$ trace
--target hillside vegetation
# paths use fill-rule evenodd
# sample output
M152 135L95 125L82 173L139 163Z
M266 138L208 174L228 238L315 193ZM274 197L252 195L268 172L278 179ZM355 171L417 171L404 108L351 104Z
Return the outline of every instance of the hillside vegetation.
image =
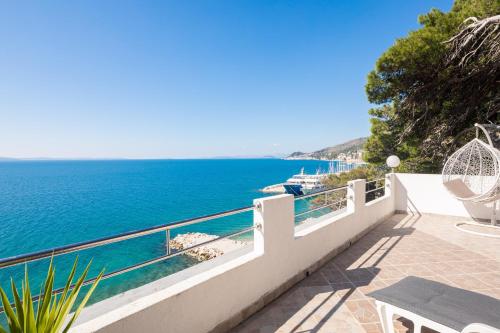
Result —
M500 112L500 19L500 2L496 0L455 0L453 7L448 13L433 9L419 17L420 28L397 40L378 59L373 70L368 75L366 90L369 102L378 105L369 111L371 118L371 134L365 147L365 161L377 165L383 165L388 156L394 154L399 156L402 162L398 172L439 172L450 153L458 149L460 139L466 131L472 132L474 123L498 123Z

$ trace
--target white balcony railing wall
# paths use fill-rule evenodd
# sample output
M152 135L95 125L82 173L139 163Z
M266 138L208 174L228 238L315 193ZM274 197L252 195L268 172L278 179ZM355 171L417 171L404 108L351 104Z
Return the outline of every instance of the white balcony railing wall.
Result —
M365 204L366 180L356 180L349 183L347 194L347 207L338 214L329 214L316 219L311 219L297 226L294 222L294 198L290 195L280 195L255 200L254 223L260 227L255 229L253 247L248 247L203 263L135 289L97 303L85 309L72 332L101 332L105 333L132 332L222 332L230 329L274 299L348 246L397 211L408 211L416 214L429 213L487 218L492 211L486 207L465 207L446 193L438 175L387 174L385 180L384 195Z
M390 186L395 175L387 175L386 187L384 196L365 204L365 180L357 180L350 183L347 192L347 208L335 216L312 219L297 227L294 222L294 199L292 195L280 195L255 200L254 225L261 225L254 233L253 248L243 249L204 263L92 305L85 310L73 332L202 332L227 330L269 302L346 247L380 221L384 220L394 212L395 202Z

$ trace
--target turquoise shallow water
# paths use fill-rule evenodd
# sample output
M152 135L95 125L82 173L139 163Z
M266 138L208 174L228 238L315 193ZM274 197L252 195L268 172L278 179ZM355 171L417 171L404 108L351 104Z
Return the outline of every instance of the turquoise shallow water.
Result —
M312 173L318 168L327 169L329 163L320 161L289 161L274 159L239 159L225 160L216 159L212 160L133 160L111 161L60 161L0 162L0 257L12 256L88 240L230 209L252 204L252 199L264 196L258 189L268 185L278 183L299 172L301 167ZM165 234L159 233L78 253L80 260L87 263L93 257L91 276L104 268L107 272L165 254ZM95 301L154 280L195 264L195 260L182 256L129 273L102 282L93 298ZM196 231L220 235L226 233L236 231L252 224L252 214L250 212L178 229L177 232ZM58 282L62 283L76 254L69 254L55 258ZM47 259L28 264L33 286L40 285L47 266ZM19 281L25 268L21 266L0 270L0 285L6 287L10 276Z

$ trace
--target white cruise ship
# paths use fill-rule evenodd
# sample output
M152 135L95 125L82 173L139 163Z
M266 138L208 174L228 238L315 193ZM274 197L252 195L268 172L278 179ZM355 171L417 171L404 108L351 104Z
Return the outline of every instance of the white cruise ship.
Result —
M304 173L304 168L302 168L300 173L293 176L286 181L283 185L286 193L297 195L303 195L312 193L326 189L322 182L323 179L329 175L329 173L322 173L318 170L316 174L308 174Z

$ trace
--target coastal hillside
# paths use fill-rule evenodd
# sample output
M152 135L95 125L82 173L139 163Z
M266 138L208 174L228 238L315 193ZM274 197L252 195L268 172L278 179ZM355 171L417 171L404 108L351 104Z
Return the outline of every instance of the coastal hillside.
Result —
M349 159L361 159L361 154L363 147L367 140L367 138L365 137L355 139L333 146L324 148L320 150L309 153L299 152L295 152L286 157L286 159L338 159L342 160Z

